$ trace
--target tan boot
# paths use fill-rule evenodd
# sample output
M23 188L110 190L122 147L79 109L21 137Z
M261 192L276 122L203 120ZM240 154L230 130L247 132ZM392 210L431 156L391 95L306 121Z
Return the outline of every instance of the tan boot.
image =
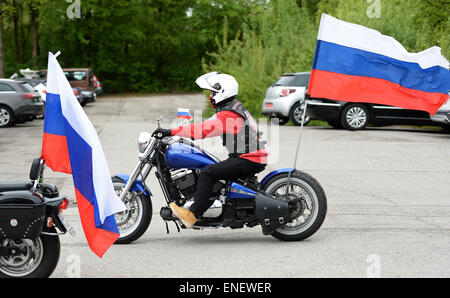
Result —
M169 205L174 215L180 219L186 227L187 228L191 228L198 220L193 213L189 210L182 207L180 207L175 203L170 203Z

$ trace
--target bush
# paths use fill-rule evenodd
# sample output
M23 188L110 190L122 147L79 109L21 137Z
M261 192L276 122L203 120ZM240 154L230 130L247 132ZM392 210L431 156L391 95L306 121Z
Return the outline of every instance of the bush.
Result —
M313 19L308 14L307 10L299 7L295 2L287 0L278 0L260 6L253 10L243 27L241 32L228 43L226 36L227 28L224 28L224 41L215 40L219 49L213 53L207 53L213 58L211 63L203 64L204 72L219 71L234 76L239 83L239 99L255 117L261 113L261 106L266 90L282 73L291 72L307 71L311 70L317 33L317 27Z

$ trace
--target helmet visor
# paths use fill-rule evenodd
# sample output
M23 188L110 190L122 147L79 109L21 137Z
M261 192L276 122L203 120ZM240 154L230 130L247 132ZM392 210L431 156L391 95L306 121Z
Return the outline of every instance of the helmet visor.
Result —
M208 79L218 74L218 72L211 72L201 76L196 79L196 83L200 88L213 91L217 91L209 84Z

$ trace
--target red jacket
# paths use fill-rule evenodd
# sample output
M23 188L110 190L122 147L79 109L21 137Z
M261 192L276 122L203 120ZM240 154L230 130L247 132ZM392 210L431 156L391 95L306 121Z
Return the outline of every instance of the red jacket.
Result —
M200 123L196 123L178 127L171 130L173 136L175 135L188 138L197 139L202 139L212 137L220 136L225 133L230 134L237 134L244 126L244 119L237 113L230 111L222 111L217 113L212 117ZM238 157L244 158L253 162L267 164L267 158L268 154L266 149L261 149L256 151L243 154ZM228 118L228 123L232 123L232 125L226 125Z

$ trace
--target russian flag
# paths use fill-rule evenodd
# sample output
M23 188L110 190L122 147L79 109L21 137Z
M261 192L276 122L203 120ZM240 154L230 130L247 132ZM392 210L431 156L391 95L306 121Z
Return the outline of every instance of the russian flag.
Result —
M322 13L315 54L308 91L310 97L356 102L367 102L401 107L406 109L423 110L433 114L447 101L450 84L449 62L442 56L440 47L433 47L418 53L410 53L397 41L391 37L383 35L379 32L359 25L345 22Z
M179 108L178 107L177 118L180 119L186 119L190 121L192 118L191 114L190 113L189 109Z
M115 213L124 211L126 208L115 192L111 181L109 169L97 133L73 93L72 88L66 78L56 58L59 52L55 55L49 53L47 80L47 89L42 150L41 156L46 160L46 164L54 171L72 174L73 178L77 203L83 229L90 248L97 256L102 257L109 247L116 241L120 234L114 217Z

